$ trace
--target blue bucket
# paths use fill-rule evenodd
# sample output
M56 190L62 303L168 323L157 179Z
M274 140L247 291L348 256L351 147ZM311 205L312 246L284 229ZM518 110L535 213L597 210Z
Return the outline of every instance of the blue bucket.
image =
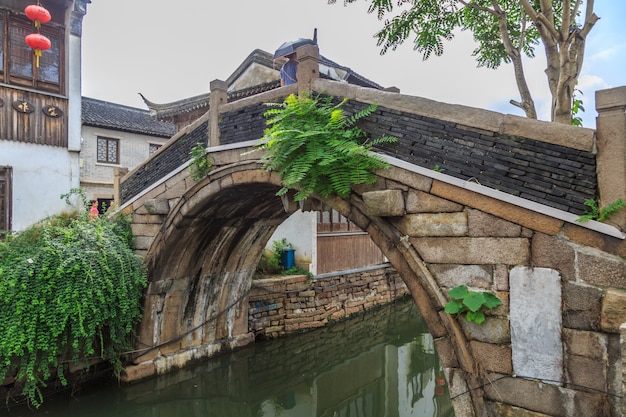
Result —
M282 248L281 257L281 263L282 265L285 270L289 270L295 266L295 249L291 248Z

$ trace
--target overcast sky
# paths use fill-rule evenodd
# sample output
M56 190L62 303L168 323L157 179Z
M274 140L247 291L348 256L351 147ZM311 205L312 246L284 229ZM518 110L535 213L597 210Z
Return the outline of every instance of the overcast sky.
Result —
M155 0L92 0L83 22L82 55L82 83L84 96L140 108L146 108L138 93L156 103L165 103L208 92L210 80L225 80L254 49L261 49L271 53L285 41L303 37L312 38L314 29L318 28L318 43L321 54L386 87L397 86L403 93L455 104L460 104L514 114L523 114L509 103L510 99L519 100L511 65L505 65L497 70L476 67L476 62L471 56L473 42L470 33L461 33L451 42L446 43L444 55L423 61L420 54L412 50L412 42L381 56L373 34L384 25L376 16L366 13L368 2L364 0L344 7L342 0L330 6L326 0L243 0L231 1L179 0L175 2ZM600 19L588 37L585 61L579 86L586 111L583 116L585 126L594 128L596 115L594 97L596 90L626 85L626 0L597 0L595 10ZM525 70L541 119L549 120L547 99L549 94L544 73L545 61L542 54L526 64Z

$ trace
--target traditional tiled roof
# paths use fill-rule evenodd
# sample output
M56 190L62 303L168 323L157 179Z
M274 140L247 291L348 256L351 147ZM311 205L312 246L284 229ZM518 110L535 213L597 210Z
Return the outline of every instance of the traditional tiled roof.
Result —
M268 68L276 69L277 75L277 80L247 88L233 91L229 91L227 96L229 102L234 101L280 87L280 81L278 77L278 69L280 65L275 63L273 59L273 55L260 49L255 49L226 80L226 84L229 86L233 83L254 63L259 64ZM190 97L176 101L162 104L154 103L148 100L142 95L143 100L151 111L153 115L160 119L199 110L209 111L210 92L199 95ZM340 70L345 74L341 80L356 85L377 89L385 89L378 84L355 72L348 67L343 66L325 57L320 55L319 64L331 69L332 70ZM330 79L337 79L327 73L321 72L320 77Z
M167 138L173 136L175 132L175 126L171 123L160 121L151 115L149 111L91 98L82 97L82 121L83 125L98 127L121 131L148 135Z

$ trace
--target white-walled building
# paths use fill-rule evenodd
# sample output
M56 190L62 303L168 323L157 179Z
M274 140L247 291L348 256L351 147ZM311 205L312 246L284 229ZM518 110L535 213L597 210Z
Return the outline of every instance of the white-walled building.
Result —
M40 0L40 4L50 12L52 19L37 30L24 11L28 3L23 0L5 0L0 5L0 113L0 233L21 230L47 216L61 212L68 207L60 196L79 186L79 162L81 118L81 35L82 19L86 12L86 7L90 0ZM25 44L25 36L38 31L48 38L51 44L50 49L43 51L41 57L37 60L33 50Z
M108 206L114 198L114 177L116 168L131 170L159 149L174 133L174 124L157 120L151 116L149 111L90 98L83 97L82 104L82 145L80 155L80 186L85 192L88 200L98 200L100 208L103 202Z

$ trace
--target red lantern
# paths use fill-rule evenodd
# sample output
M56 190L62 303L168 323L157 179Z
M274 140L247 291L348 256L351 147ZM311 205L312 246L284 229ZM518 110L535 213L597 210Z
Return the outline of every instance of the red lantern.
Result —
M38 4L36 5L30 5L25 8L25 13L29 19L33 20L36 28L40 27L41 23L46 23L51 20L51 16L48 10Z
M42 54L42 51L51 48L51 41L46 37L38 33L33 33L35 34L30 34L25 37L26 44L34 50L36 58L36 66L39 67L39 58Z

